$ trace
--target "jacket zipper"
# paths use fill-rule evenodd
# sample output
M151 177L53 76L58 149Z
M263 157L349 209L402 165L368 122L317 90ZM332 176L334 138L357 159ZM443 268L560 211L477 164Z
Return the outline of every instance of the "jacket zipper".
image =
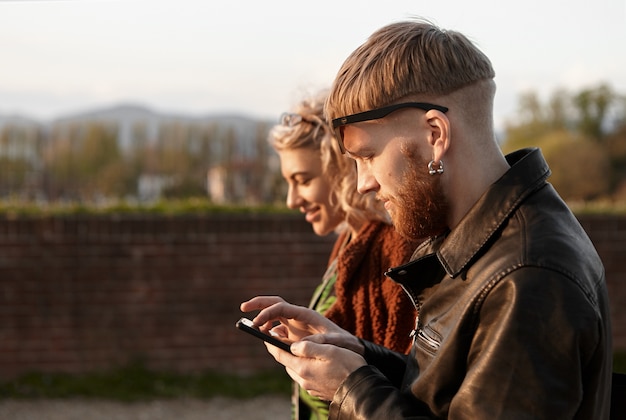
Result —
M416 310L416 316L414 329L410 332L409 336L413 341L414 345L418 333L421 329L420 322L421 302L416 298L413 295L404 285L400 283L400 285L409 297L413 305Z

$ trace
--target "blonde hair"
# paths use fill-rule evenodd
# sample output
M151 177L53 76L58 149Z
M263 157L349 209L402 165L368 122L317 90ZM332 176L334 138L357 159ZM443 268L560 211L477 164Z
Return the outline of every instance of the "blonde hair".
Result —
M322 173L329 181L332 193L331 202L344 212L347 223L352 226L358 226L363 223L375 220L389 222L389 217L382 204L373 193L361 194L357 191L357 173L354 161L341 154L338 143L334 137L333 131L323 118L324 105L328 92L324 90L317 94L304 99L288 114L284 114L282 122L271 128L269 135L269 141L273 148L278 151L288 149L304 148L319 153L322 164Z
M375 32L347 58L338 72L327 101L325 110L328 120L387 105L404 97L415 96L426 99L444 96L480 81L494 78L495 74L490 61L469 39L459 32L444 30L423 19L417 19L389 24Z

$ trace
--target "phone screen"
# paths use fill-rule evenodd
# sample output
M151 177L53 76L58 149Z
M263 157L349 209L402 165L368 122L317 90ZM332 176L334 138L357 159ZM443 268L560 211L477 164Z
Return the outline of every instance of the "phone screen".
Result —
M265 341L286 351L290 352L290 344L284 342L275 337L274 337L259 330L257 326L254 325L252 321L246 318L241 318L236 324L237 328Z

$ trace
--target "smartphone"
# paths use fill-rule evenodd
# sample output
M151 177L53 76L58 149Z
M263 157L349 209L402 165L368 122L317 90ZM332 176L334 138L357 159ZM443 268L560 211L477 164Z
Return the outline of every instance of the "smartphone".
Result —
M290 344L284 342L275 337L274 337L259 330L257 326L254 325L252 321L244 317L237 321L236 326L237 328L265 341L286 351L290 353Z

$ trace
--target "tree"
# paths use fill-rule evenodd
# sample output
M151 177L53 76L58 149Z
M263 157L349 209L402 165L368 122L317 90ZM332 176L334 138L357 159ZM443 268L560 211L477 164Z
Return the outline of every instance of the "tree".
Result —
M552 170L553 175L550 180L562 196L567 200L592 199L614 194L626 178L625 113L626 107L620 101L620 96L615 93L605 84L594 88L585 89L572 95L564 90L557 90L544 106L534 92L526 92L519 97L519 117L513 122L507 122L505 140L502 146L503 151L507 152L524 147L536 146L541 148Z
M0 131L0 196L10 196L19 195L23 197L29 195L34 195L41 184L41 163L40 159L41 143L41 133L38 127L23 126L7 124Z
M606 149L598 147L594 141L564 130L551 132L539 140L545 158L552 171L552 176L547 180L552 183L561 196L569 200L590 200L605 196L610 192L611 180L609 174L611 170L609 155Z
M603 129L606 122L607 111L616 98L611 88L603 84L595 88L584 89L573 97L573 102L578 112L578 130L584 135L598 142L602 142L606 134Z
M47 169L50 175L53 192L53 197L68 199L89 200L99 196L120 196L123 192L119 190L119 186L124 184L125 172L120 164L121 156L117 139L117 127L96 123L76 124L61 130L56 131L51 140L45 157Z

